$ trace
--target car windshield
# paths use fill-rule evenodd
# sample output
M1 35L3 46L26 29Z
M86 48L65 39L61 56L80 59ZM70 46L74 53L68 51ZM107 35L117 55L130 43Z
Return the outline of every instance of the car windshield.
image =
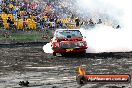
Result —
M78 30L58 30L60 31L56 31L56 38L82 38L82 35L80 31Z

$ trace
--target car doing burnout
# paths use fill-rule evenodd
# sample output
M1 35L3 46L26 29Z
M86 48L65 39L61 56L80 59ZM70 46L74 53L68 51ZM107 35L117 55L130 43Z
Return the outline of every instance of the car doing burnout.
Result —
M68 29L70 30L66 29L57 29L54 34L54 36L52 40L51 41L51 46L53 51L53 55L56 56L56 53L59 53L63 55L65 53L70 53L68 52L72 53L70 52L75 53L79 53L84 54L86 53L87 45L86 41L84 41L83 37L80 31L78 30L80 29Z

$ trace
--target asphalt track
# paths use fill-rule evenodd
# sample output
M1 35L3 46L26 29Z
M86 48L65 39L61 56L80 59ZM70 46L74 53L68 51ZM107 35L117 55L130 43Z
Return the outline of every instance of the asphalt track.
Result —
M87 74L132 74L132 52L124 52L110 53L86 54L86 56L75 55L61 56L54 57L52 54L48 54L44 53L43 49L43 44L41 43L39 44L35 44L31 46L28 44L22 45L24 44L17 44L16 46L10 45L8 43L8 47L6 47L3 43L0 48L0 88L132 88L131 83L127 83L123 84L119 83L113 84L107 83L109 84L104 83L98 84L100 83L93 83L95 84L88 83L87 85L81 86L76 83L76 75L78 75L78 71L77 70L78 66L82 65L85 69L87 72ZM29 81L29 87L22 87L17 84L21 81Z

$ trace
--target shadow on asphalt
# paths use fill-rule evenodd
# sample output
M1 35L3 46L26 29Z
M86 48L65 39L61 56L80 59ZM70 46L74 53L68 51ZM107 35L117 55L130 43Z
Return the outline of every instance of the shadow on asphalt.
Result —
M130 58L132 54L132 52L119 52L113 53L115 52L112 52L108 53L86 53L85 55L77 54L78 53L75 54L71 53L73 54L69 54L69 53L62 56L60 57L73 58L90 58L97 59L102 58L100 59L114 58L118 59L125 58Z

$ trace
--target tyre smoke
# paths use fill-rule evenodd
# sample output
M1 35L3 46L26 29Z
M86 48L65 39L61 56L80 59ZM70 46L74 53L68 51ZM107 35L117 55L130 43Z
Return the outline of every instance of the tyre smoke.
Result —
M131 36L132 38L131 32L132 34L131 26L132 12L130 9L132 6L130 5L131 1L129 0L76 0L77 4L76 3L76 7L78 7L78 12L76 12L80 14L80 16L84 16L85 19L87 19L90 17L97 20L97 19L101 18L101 19L105 20L106 18L110 20L105 21L106 23L101 24L103 25L96 25L96 27L90 30L88 29L82 30L83 35L84 35L88 38L84 39L87 41L88 46L87 53L94 53L111 52L128 52L132 51L132 45ZM121 25L121 29L115 29L114 26L116 25L119 24ZM86 14L89 14L89 17L86 17ZM105 24L110 24L112 25L107 25Z
M97 21L99 18L102 19L103 23L104 24L96 25L95 28L89 29L80 29L83 35L87 37L85 39L87 42L88 46L87 53L94 53L111 52L128 52L132 51L132 43L131 39L132 37L131 33L132 33L131 27L132 13L131 8L132 8L131 4L131 0L71 0L72 2L76 2L75 3L72 8L76 9L76 14L80 17L84 18L85 19L94 19L94 21ZM50 45L48 44L47 44L44 49L43 47L44 51L47 51L46 49L50 49ZM116 27L119 23L120 27L121 25L121 29L115 29L115 25ZM50 50L48 50L48 53L52 53L52 51Z

